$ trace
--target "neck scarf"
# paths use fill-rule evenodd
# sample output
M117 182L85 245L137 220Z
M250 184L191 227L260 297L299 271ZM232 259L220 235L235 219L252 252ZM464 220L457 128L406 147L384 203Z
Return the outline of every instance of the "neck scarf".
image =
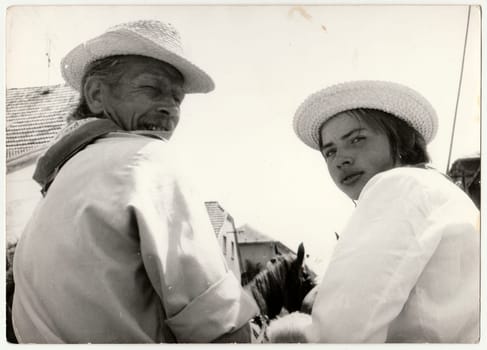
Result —
M73 156L95 140L111 132L118 131L123 131L115 123L108 119L92 118L88 118L72 122L60 131L46 151L38 160L33 177L34 180L41 185L41 193L45 196L49 187L55 178L62 166Z

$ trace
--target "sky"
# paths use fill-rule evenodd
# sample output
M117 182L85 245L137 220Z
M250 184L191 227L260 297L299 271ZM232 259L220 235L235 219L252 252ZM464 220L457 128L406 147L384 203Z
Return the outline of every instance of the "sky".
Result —
M111 25L138 19L156 19L172 23L180 32L188 57L211 75L216 84L216 90L208 94L187 95L182 107L182 118L171 143L194 187L209 201L218 201L234 218L237 226L248 224L296 249L302 241L312 260L321 267L326 263L336 242L334 232L340 233L354 207L353 203L335 188L320 154L301 143L292 130L292 118L299 104L310 94L322 88L343 81L365 79L393 81L407 85L424 95L433 105L439 116L439 132L429 147L433 165L442 171L446 170L460 77L469 6L315 5L296 5L276 5L121 6L13 6L6 11L6 88L15 88L64 83L59 70L60 59L74 46L101 33ZM474 6L471 10L463 74L451 160L480 153L480 9Z

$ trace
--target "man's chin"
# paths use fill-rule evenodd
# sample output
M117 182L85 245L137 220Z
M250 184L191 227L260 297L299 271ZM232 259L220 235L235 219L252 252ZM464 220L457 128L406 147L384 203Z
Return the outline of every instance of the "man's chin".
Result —
M174 130L170 131L154 130L135 130L131 132L133 133L148 136L155 137L169 141L172 136L174 132Z

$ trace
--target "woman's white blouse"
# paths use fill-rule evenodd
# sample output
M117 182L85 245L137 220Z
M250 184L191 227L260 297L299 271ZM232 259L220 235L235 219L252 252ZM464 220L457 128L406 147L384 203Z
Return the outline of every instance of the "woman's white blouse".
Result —
M341 235L328 268L322 280L312 313L312 323L307 332L310 342L343 343L420 342L470 343L479 341L479 291L480 213L466 194L443 175L433 170L403 167L390 170L374 176L362 190L356 209Z

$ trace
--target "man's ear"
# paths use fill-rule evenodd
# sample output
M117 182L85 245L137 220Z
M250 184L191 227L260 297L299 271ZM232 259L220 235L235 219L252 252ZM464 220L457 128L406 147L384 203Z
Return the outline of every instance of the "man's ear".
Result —
M104 84L99 78L91 76L86 79L83 89L84 96L87 104L90 110L94 114L99 114L104 112L103 94L103 90Z

